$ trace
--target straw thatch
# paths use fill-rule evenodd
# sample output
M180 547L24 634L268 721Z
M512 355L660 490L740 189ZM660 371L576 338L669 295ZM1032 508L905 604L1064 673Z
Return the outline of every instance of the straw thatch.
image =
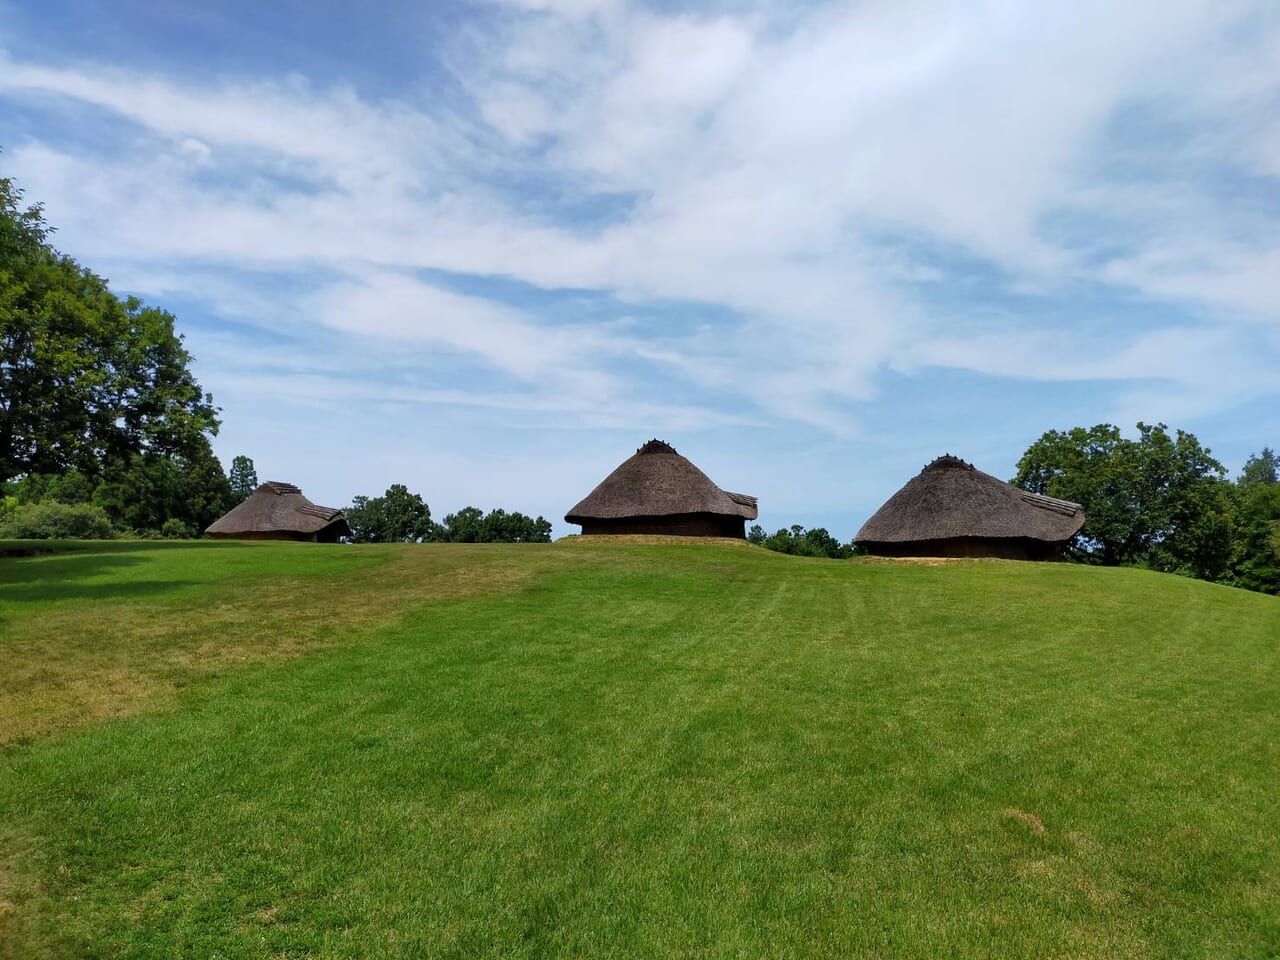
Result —
M1079 504L1026 492L979 470L959 458L947 455L934 460L883 505L858 532L854 542L875 554L890 556L996 556L1017 559L1048 559L1058 555L1063 547L1082 527L1086 519Z
M566 515L566 522L582 525L584 534L665 534L670 535L744 537L746 520L755 520L758 514L756 497L721 490L705 474L668 444L655 439L647 443L616 469Z
M352 535L342 510L315 505L305 497L296 485L280 482L265 482L244 501L208 527L205 532L210 537L237 539L271 539L337 543L339 537Z

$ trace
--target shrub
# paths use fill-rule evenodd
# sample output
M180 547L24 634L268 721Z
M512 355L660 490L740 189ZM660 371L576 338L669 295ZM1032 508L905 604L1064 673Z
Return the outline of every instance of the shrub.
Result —
M168 539L194 539L197 535L195 528L190 524L176 518L170 518L163 523L160 530L161 537Z
M116 534L107 515L100 507L88 504L67 504L54 502L22 504L11 511L0 524L0 538L17 539L110 539Z

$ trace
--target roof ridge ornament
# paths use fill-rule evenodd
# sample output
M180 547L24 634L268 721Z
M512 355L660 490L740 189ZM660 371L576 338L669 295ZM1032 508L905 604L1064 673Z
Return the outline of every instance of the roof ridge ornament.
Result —
M925 466L921 472L944 469L962 469L972 471L976 470L973 464L949 453L945 454L936 458Z
M637 449L637 454L653 454L660 453L677 455L677 452L673 446L666 442L655 438L653 438Z

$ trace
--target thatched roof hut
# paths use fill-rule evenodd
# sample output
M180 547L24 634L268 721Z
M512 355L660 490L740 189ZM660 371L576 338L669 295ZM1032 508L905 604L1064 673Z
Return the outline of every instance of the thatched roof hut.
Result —
M1062 548L1082 527L1086 519L1079 504L1027 492L980 471L959 458L947 454L934 460L895 494L864 524L854 541L871 553L886 556L992 556L1016 559L1051 559L1059 555Z
M205 532L210 537L234 539L264 539L321 542L333 543L343 536L350 536L351 532L342 510L315 505L305 497L296 485L271 481L262 484L244 501L208 527Z
M668 444L655 439L648 442L610 474L584 499L569 511L565 518L567 522L581 525L585 534L657 534L693 536L745 537L745 520L755 520L758 514L756 497L721 490L705 474Z

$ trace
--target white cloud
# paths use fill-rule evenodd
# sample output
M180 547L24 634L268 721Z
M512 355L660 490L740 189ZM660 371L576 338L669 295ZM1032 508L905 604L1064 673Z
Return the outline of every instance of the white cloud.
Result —
M1212 349L1232 371L1250 370L1239 321L1280 317L1275 281L1280 240L1240 203L1228 206L1192 168L1204 163L1275 177L1278 21L1256 5L1186 0L1174 3L828 3L800 12L764 6L717 14L667 13L607 0L511 0L440 53L474 101L473 115L432 97L371 100L352 88L290 77L192 83L124 70L0 60L0 96L74 100L139 126L133 145L106 157L33 138L6 153L6 165L42 200L75 253L179 286L195 266L329 273L294 311L334 332L451 349L541 385L544 402L564 394L576 410L644 400L645 385L601 372L609 358L630 354L775 416L850 435L849 403L874 398L881 371L934 365L1046 379L1191 379L1186 357ZM1078 283L1113 285L1200 311L1207 329L1175 335L1152 353L1152 335L1117 327L1061 350L1062 332L1043 333L1006 314L1015 336L991 339L944 297L965 271L945 264L948 256L987 263L1009 288L1053 300ZM692 300L736 311L735 322L631 335L587 325L564 327L536 314L441 290L410 275L423 268L607 291L630 301ZM1178 122L1177 164L1129 183L1109 180L1117 116L1138 104ZM1064 212L1090 223L1123 217L1117 248L1098 263L1045 227ZM572 212L598 192L628 194L625 214L586 221ZM226 287L209 293L223 308L274 326L281 318ZM1247 38L1229 29L1250 11L1257 18ZM911 291L922 281L936 290L924 304Z

